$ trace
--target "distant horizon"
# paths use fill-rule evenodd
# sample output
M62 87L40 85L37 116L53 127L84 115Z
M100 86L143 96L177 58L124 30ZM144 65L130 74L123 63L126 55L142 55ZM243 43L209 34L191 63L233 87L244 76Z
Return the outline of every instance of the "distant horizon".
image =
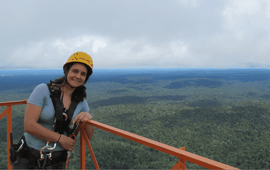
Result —
M136 68L97 68L92 70L143 70L160 69L192 69L214 69L218 70L235 69L270 69L269 67L230 67L226 68L208 67L151 67L147 68L140 67ZM11 69L1 69L0 67L0 71L7 70L63 70L63 68L29 68Z
M224 81L237 80L241 82L266 81L270 81L267 75L270 75L270 69L262 68L229 68L225 69L211 68L181 68L143 68L99 69L94 69L93 74L89 83L110 82L118 83L123 84L128 84L157 83L160 81L174 81L178 79L192 85L195 81L191 79L200 79L197 83L205 85L206 84L213 83L222 84ZM11 89L31 86L33 87L41 83L48 82L64 75L63 70L58 68L59 69L27 69L5 70L0 70L0 91Z

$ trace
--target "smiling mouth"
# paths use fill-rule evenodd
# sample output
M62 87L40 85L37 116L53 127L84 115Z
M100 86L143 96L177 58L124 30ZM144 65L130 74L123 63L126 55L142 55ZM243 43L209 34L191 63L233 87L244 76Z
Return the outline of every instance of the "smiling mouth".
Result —
M72 80L75 82L80 83L82 81L76 80Z

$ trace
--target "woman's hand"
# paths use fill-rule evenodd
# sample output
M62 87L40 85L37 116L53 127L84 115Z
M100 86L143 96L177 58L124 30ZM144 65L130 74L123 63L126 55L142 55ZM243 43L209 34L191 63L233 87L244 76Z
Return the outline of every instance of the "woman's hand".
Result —
M74 124L75 122L77 126L79 123L83 123L87 121L87 120L91 120L92 118L92 117L89 113L85 112L80 112L75 118L73 121Z
M88 120L91 120L92 118L92 117L89 113L85 112L82 112L78 114L73 121L74 124L75 122L77 126L80 123L84 123ZM88 137L88 139L91 139L93 137L94 131L94 127L88 124L84 126L86 127L84 128Z
M74 149L75 144L76 144L75 140L74 140L70 137L64 136L66 135L61 135L60 139L59 140L60 145L65 149L69 151L73 151Z

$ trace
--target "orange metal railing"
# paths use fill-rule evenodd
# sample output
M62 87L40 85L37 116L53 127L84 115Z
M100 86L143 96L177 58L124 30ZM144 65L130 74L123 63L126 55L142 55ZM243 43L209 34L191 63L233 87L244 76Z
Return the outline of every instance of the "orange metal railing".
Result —
M24 101L16 101L0 103L0 107L3 106L7 106L7 107L0 115L0 119L2 119L6 114L7 116L7 163L8 169L12 169L12 167L10 163L9 157L10 153L9 149L11 145L10 142L10 136L9 136L12 131L12 107L13 105L17 105L26 104L27 102L27 100L22 100Z
M185 147L180 148L176 148L156 141L134 134L108 125L92 120L88 120L84 125L80 125L76 132L78 135L79 131L81 133L80 138L80 169L86 169L85 165L86 165L85 155L86 145L87 145L96 169L100 169L92 148L91 145L83 128L85 124L89 124L95 127L117 135L128 139L144 145L163 152L179 158L179 162L171 169L187 169L185 165L186 165L185 160L190 162L209 169L237 169L237 168L215 161L195 154L185 151ZM0 119L7 115L7 159L8 169L12 169L9 158L10 139L9 135L12 131L12 106L14 105L27 104L27 99L22 101L8 102L0 103L0 107L3 106L8 106L0 115Z

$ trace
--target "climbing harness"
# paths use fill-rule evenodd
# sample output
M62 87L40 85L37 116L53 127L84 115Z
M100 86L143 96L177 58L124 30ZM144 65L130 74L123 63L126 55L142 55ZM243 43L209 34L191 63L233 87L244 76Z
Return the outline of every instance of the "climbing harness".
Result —
M62 100L63 100L63 94L61 99L61 97L62 91L60 87L56 85L55 85L53 81L50 81L47 85L50 92L50 96L55 110L55 121L53 126L53 130L61 135L66 133L66 135L71 137L75 140L76 139L76 135L74 133L77 127L74 123L72 130L69 126L70 123L78 103L74 101L72 101L69 109L68 110L64 108ZM46 145L40 150L40 157L38 161L39 167L43 168L44 169L48 163L46 162L51 161L52 161L53 150L56 148L57 142L52 147L49 145L50 141L47 141ZM67 151L66 168L68 167L69 159L71 159L72 158L74 153L72 153L72 157L70 151ZM44 152L45 149L49 150L49 152ZM41 165L41 162L43 162L43 165Z
M70 128L69 125L72 119L73 115L78 103L74 101L72 101L69 109L67 110L64 108L61 96L62 92L61 88L59 86L52 84L55 82L51 81L47 85L49 89L51 98L54 106L55 112L55 123L53 126L53 130L61 135L65 133L69 136L74 140L76 140L76 135L74 134L77 127L75 123L72 128ZM54 146L52 147L49 145L50 141L47 141L46 145L40 150L40 158L38 162L40 163L40 161L44 161L42 167L43 169L45 166L48 158L50 162L52 159L53 150L56 148L57 143L54 143ZM69 159L73 158L74 152L67 151L67 155L66 164L66 168L68 167ZM46 149L50 151L51 152L44 153L42 152Z

